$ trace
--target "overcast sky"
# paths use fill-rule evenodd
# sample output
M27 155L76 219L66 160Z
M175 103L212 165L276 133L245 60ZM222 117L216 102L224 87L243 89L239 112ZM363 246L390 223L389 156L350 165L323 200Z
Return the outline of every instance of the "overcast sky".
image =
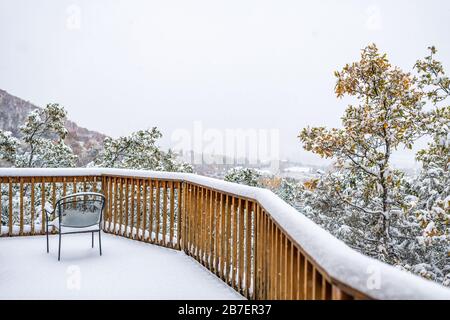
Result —
M360 1L282 1L210 0L200 1L176 0L118 1L72 1L0 0L0 88L41 106L49 102L58 102L66 107L70 118L82 126L116 136L127 134L135 130L158 126L165 136L162 145L169 146L173 131L179 129L192 130L194 121L202 121L203 127L221 129L247 128L280 130L280 156L307 162L315 162L316 158L302 151L297 135L300 129L307 125L338 126L346 103L335 98L333 71L358 58L360 49L373 41L388 54L392 63L409 70L417 59L425 55L427 46L434 44L439 50L439 56L448 70L450 66L450 1ZM400 164L407 164L411 157L400 152L395 160Z

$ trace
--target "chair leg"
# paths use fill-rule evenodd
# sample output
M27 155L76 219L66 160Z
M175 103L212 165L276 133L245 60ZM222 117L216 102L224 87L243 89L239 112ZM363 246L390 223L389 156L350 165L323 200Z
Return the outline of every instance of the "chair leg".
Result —
M94 232L92 232L92 248L94 248Z
M61 245L61 233L59 230L59 241L58 256L58 261L60 261L60 257Z
M102 255L101 240L101 230L99 230L99 245L100 257Z

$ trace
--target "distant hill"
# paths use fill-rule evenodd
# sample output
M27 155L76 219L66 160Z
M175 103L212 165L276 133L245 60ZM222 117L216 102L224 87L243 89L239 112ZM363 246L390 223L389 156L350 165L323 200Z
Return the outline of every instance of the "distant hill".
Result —
M80 127L74 122L69 120L65 122L68 133L65 141L72 149L78 157L78 165L83 166L92 161L101 149L106 135ZM0 129L2 130L11 131L15 137L19 137L21 133L20 134L19 126L23 124L29 112L40 107L10 94L5 91L0 89Z

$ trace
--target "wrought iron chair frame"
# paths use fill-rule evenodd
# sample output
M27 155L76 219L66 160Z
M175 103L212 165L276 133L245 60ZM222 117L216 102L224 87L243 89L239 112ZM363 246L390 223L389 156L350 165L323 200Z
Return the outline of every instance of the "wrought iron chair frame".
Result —
M103 213L105 205L105 197L102 193L88 192L81 192L68 195L59 199L56 203L56 207L51 212L45 207L46 219L46 231L47 249L47 253L49 253L49 222L53 222L50 219L52 214L57 210L58 216L58 226L51 225L51 227L56 227L58 230L59 239L58 254L58 261L60 261L61 251L61 238L63 234L92 233L92 249L94 246L94 233L98 232L99 240L99 250L100 256L102 255L101 238L101 226L103 217ZM80 197L83 196L92 196L100 198L93 201L101 201L101 206L99 219L98 226L98 230L82 230L96 225L97 223L87 226L77 227L77 226L64 226L71 228L72 230L78 228L81 230L79 231L75 231L63 232L61 227L65 227L61 224L62 205L66 205L68 204L77 202L76 200L72 201L67 201L67 199ZM85 201L83 200L77 200L80 201Z

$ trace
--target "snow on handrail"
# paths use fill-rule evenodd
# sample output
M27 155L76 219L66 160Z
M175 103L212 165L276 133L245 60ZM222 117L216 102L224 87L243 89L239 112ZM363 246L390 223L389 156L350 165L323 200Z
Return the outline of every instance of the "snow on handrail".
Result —
M265 189L246 186L194 174L121 169L99 168L57 168L53 169L15 168L0 168L0 177L38 177L61 176L99 176L103 175L147 178L184 181L223 192L257 201L288 235L334 280L376 299L450 299L450 289L442 286L363 255L352 249L316 224L270 191Z

